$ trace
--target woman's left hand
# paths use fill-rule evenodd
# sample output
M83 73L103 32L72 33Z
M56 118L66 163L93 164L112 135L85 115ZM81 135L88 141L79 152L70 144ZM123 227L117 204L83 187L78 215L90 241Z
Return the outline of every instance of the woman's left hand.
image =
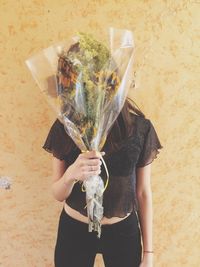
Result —
M153 254L151 253L145 253L141 262L139 266L140 267L153 267Z

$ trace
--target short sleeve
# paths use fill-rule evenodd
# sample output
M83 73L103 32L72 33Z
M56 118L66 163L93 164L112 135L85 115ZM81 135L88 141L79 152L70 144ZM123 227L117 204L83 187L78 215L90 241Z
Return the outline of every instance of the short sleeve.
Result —
M48 152L53 154L53 156L61 160L66 160L69 153L70 146L71 148L72 146L72 141L70 137L67 134L64 128L64 125L58 120L60 119L56 119L56 120L51 127L48 134L46 139L42 147L44 149Z
M140 153L140 155L136 165L136 167L143 167L153 162L153 160L157 158L157 156L160 152L159 153L159 149L162 149L163 147L161 144L155 129L151 121L148 118L148 124L147 131L145 135L143 143L143 147Z

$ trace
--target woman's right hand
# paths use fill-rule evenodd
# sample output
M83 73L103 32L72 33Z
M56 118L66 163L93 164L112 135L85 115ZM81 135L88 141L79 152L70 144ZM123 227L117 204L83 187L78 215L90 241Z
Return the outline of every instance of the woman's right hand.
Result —
M101 172L101 165L102 163L100 159L101 158L101 154L103 155L106 153L102 152L92 151L88 151L80 154L79 155L73 164L68 167L66 171L66 179L69 179L75 181L75 179L81 181L83 181L89 177L95 175L99 175Z

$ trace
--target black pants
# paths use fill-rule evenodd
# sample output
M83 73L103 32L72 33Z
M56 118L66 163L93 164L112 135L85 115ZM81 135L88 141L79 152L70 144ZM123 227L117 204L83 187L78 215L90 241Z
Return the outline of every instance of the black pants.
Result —
M97 236L97 232L88 232L88 224L78 221L67 214L63 208L63 209L60 215L57 238L54 257L55 263L55 267L93 267L96 253L102 253L105 267L139 267L141 260L141 254L142 250L141 237L138 219L134 210L128 217L121 221L110 225L102 225L102 231L100 239Z

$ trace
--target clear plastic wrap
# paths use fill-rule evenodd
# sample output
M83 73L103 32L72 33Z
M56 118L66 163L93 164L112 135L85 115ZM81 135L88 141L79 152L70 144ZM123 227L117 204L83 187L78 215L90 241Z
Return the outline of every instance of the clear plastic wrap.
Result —
M74 141L81 151L101 150L106 140L109 130L117 118L123 106L131 84L133 71L134 47L133 34L130 30L109 28L109 36L108 45L96 40L92 35L80 32L69 41L57 44L43 50L25 61L38 85L44 94L47 100L56 112L58 119L62 122L67 133ZM88 177L83 183L86 192L87 212L89 220L89 232L93 230L98 232L98 238L101 234L101 220L103 216L103 193L105 189L104 183L101 177L99 175ZM101 158L106 169L108 178L109 178L109 172L103 159Z

